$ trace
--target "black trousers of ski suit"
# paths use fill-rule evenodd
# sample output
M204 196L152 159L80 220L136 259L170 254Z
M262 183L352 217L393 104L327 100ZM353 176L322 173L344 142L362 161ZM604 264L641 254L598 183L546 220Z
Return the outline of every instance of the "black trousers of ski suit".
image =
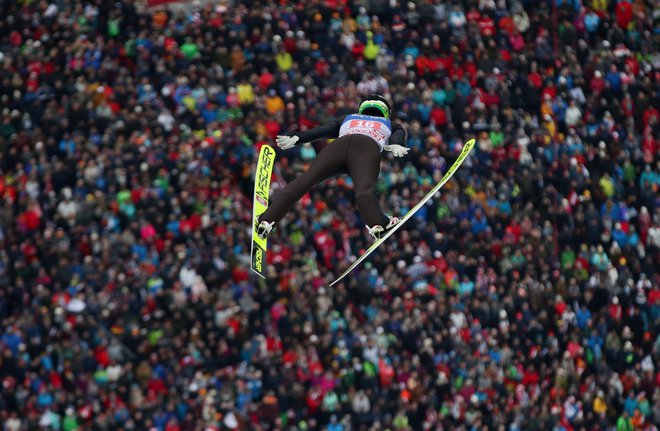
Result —
M380 146L371 138L363 135L349 134L338 138L327 145L320 152L307 171L299 176L273 197L272 201L267 210L260 216L259 220L273 221L277 224L301 197L309 191L312 187L331 176L346 172L351 176L354 186L355 202L365 223L369 226L380 225L385 227L389 221L388 217L384 214L375 195L375 187L380 171L381 153Z

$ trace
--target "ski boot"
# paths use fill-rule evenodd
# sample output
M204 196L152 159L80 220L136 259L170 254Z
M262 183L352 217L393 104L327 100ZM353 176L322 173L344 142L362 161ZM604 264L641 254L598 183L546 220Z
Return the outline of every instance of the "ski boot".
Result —
M400 222L400 220L398 217L390 216L388 224L384 227L380 225L375 225L372 227L366 226L369 234L373 237L375 241L380 239L386 231L390 229Z
M271 232L272 232L275 222L269 222L265 220L261 221L257 218L256 222L256 226L255 228L257 236L261 239L266 239Z

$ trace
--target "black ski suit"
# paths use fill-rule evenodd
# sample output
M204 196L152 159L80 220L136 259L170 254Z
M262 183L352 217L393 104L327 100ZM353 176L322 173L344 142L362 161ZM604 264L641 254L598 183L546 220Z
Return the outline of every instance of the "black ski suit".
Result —
M375 186L380 170L382 146L392 144L405 145L406 134L402 126L383 118L356 114L352 114L345 117L295 135L299 137L298 143L305 143L324 138L339 137L323 148L306 172L295 179L273 198L271 205L258 219L278 223L296 202L316 184L334 175L346 172L351 176L354 185L355 201L364 222L370 227L377 225L386 226L390 220L383 212L375 195Z

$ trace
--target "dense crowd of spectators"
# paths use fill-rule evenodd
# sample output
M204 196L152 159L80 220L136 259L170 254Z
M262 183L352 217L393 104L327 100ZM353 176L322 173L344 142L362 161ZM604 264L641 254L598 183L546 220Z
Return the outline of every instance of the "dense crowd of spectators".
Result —
M657 430L660 419L660 208L658 3L644 0L468 1L219 1L199 3L183 13L144 9L138 2L90 0L0 0L0 421L3 430L361 430ZM249 241L255 155L278 134L309 128L355 110L362 94L381 92L393 102L395 118L405 124L412 153L402 161L385 155L379 188L384 209L401 216L433 186L470 136L478 139L477 148L442 192L337 288L324 287L371 242L353 204L350 180L341 176L318 186L294 208L270 239L269 278L263 283L249 273ZM278 153L272 192L303 171L325 142Z

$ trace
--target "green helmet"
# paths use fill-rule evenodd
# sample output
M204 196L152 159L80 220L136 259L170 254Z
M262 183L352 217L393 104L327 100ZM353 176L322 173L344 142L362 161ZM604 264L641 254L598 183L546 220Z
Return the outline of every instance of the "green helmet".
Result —
M380 117L384 118L389 119L391 109L389 104L387 100L383 97L379 95L375 94L371 94L363 99L360 104L358 110L358 114Z

